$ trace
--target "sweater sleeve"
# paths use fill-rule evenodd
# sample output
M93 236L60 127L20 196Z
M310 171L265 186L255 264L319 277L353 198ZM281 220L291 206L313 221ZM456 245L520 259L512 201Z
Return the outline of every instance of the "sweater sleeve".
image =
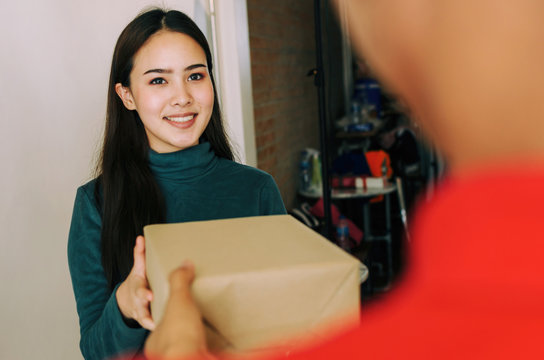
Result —
M81 340L80 341L80 348L85 359L103 359L122 354L136 353L142 346L148 333L144 328L130 328L125 323L118 307L115 294L117 286L112 292L109 288L101 262L100 238L101 228L101 218L94 200L93 187L87 185L78 189L75 201L68 241L68 261L79 318Z
M266 178L266 180L260 190L260 215L279 215L287 213L279 190L272 176L268 175Z

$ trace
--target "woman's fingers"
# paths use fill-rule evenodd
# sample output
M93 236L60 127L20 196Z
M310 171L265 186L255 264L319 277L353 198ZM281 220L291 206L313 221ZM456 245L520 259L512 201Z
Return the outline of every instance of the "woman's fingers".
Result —
M132 269L128 276L119 287L116 294L119 308L124 317L128 319L134 319L143 327L150 330L154 329L155 325L151 317L149 309L150 302L153 300L153 294L149 287L146 276L145 257L145 241L143 236L138 236L133 250L134 261Z
M150 302L153 298L153 294L148 288L138 287L135 291L133 296L132 307L132 313L130 317L137 321L141 326L149 330L153 330L155 326L151 316L149 308Z
M142 327L148 330L153 331L155 328L155 324L152 318L151 317L149 310L148 310L144 312L138 321Z
M139 305L138 303L135 309L134 318L142 327L147 329L150 330L154 330L155 326L155 324L151 316L149 309L149 302L145 301L142 301Z
M136 296L141 299L142 302L148 303L152 301L153 299L153 294L151 290L148 288L144 286L147 284L142 284L143 286L138 287L136 290Z

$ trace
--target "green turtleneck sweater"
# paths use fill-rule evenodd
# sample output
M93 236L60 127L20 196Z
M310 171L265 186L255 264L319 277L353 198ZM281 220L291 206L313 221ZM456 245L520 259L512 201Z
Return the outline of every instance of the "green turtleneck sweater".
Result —
M150 150L149 159L150 166L165 197L167 222L182 222L286 213L279 191L272 177L266 173L257 169L217 157L211 149L209 143L204 143L175 153L160 154ZM109 289L101 262L100 238L101 228L101 219L94 196L96 180L92 180L77 190L68 242L68 260L79 317L81 338L80 345L83 356L87 359L104 359L115 355L136 352L141 348L148 333L144 328L129 328L123 320L117 304L115 294L117 287L112 291Z

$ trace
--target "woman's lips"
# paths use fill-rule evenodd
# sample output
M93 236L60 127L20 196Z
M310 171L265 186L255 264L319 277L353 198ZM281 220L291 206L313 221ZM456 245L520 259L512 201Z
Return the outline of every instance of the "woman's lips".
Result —
M194 114L188 114L176 115L164 117L165 121L166 120L173 126L180 129L186 129L191 127L195 122L198 114L192 113Z

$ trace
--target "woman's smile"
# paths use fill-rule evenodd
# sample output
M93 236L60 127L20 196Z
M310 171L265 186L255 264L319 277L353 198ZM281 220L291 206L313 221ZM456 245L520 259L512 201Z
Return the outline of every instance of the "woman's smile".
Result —
M171 125L177 128L183 129L187 129L194 125L196 121L198 114L187 114L183 115L176 115L168 116L163 118L164 120L169 122L170 124Z

